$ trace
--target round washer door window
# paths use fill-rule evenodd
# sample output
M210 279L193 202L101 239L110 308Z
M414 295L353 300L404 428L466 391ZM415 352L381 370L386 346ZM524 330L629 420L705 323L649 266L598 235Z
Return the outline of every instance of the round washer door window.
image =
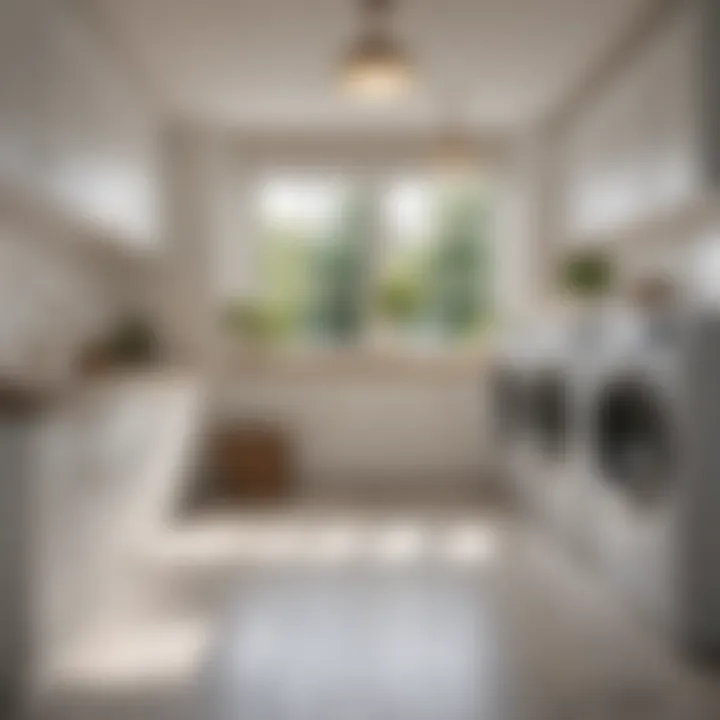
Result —
M537 377L533 384L531 401L532 405L531 412L532 431L543 451L549 455L558 455L564 450L568 431L568 403L566 382L562 373L548 373Z
M508 370L503 370L494 375L492 389L492 398L494 422L496 435L501 442L511 440L519 435L522 431L525 419L525 388L521 374Z
M662 403L658 390L650 384L640 380L627 380L610 384L602 391L599 399L597 413L597 445L598 461L606 479L637 499L650 499L662 494L669 484L675 469L675 441L672 421Z

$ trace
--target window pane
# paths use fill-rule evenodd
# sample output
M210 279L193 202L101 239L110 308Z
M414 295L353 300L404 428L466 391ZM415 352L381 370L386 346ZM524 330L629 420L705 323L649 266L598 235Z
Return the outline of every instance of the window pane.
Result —
M371 198L360 190L347 191L338 205L336 216L323 243L318 244L308 260L309 282L308 330L314 339L322 343L345 343L357 339L361 333L364 319L365 278L369 251L369 237L372 231L373 210Z
M384 196L383 216L388 233L381 258L376 305L380 321L397 335L415 344L435 345L469 339L477 336L491 316L491 263L487 194L474 179L444 182L427 179L402 179L390 184Z
M400 178L386 184L381 194L330 176L275 177L260 186L257 201L261 255L260 290L255 298L232 303L225 316L233 333L248 340L279 345L331 346L353 344L366 334L366 319L372 320L372 331L412 347L446 347L478 337L492 316L493 264L487 193L475 180L443 182L427 177Z
M273 179L262 186L259 199L260 219L260 239L262 246L262 297L258 301L270 338L276 343L328 345L349 342L356 339L362 328L364 284L371 206L362 192L334 178L303 178Z

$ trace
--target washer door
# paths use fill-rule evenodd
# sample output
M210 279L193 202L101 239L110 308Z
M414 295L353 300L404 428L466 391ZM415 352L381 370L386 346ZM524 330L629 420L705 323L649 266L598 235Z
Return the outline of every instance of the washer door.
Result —
M530 413L531 430L540 448L549 456L557 456L564 450L567 439L569 419L568 407L567 386L564 374L560 372L546 372L535 378L530 396Z
M676 460L673 424L667 408L663 406L658 388L639 378L612 382L601 391L597 408L597 439L596 448L598 462L605 478L632 497L639 499L651 499L663 494L667 490L670 480L674 476Z
M502 443L511 442L519 436L524 429L526 410L526 387L523 376L518 372L507 369L502 369L495 374L492 381L492 407L493 421L496 437Z

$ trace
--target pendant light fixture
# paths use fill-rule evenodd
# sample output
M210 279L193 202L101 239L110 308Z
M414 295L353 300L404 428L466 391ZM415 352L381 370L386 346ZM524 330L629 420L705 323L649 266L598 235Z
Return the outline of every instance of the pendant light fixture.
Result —
M352 96L362 100L379 102L393 100L407 93L413 84L413 71L409 61L396 39L392 35L389 28L390 16L394 8L392 0L361 0L361 9L363 25L362 31L344 59L341 68L343 88Z

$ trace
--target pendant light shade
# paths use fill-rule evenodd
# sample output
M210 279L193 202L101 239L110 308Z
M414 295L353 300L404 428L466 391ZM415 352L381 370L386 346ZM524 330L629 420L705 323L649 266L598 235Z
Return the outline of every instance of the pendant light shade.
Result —
M371 101L384 101L394 99L408 92L412 87L414 78L411 64L396 39L390 34L388 26L389 16L392 8L390 0L365 0L362 4L365 26L362 33L349 50L341 68L343 86L349 94L360 99Z

